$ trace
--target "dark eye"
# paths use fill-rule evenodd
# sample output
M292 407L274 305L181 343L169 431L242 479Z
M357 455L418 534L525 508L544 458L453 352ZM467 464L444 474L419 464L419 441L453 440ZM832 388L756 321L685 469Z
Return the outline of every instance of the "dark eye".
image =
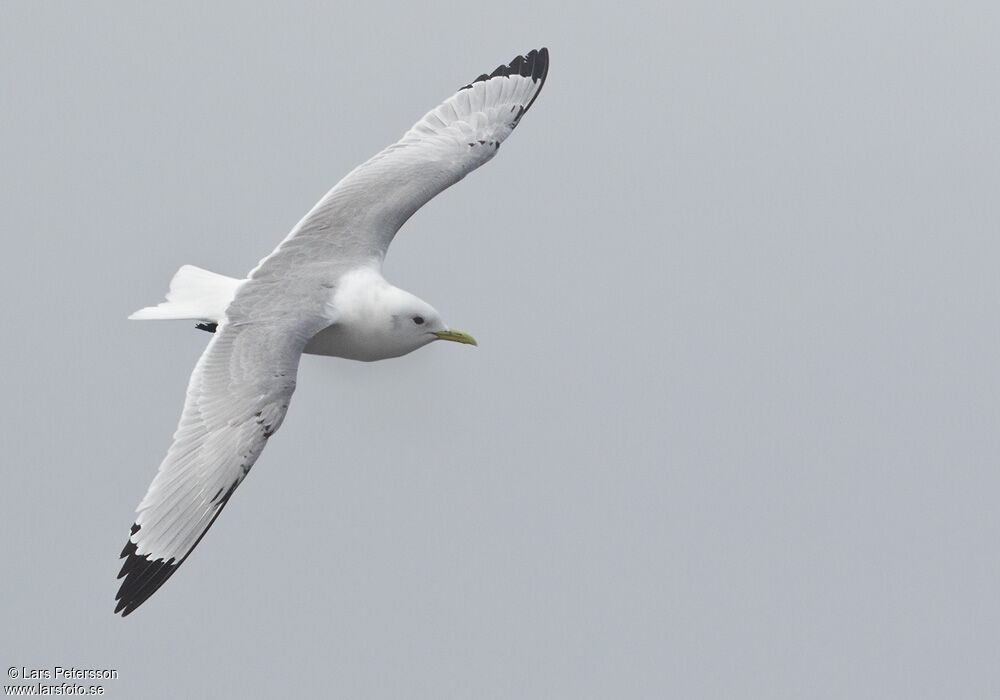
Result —
M422 325L425 321L426 320L422 317L418 315L419 316L414 316L412 319L414 323L418 325Z

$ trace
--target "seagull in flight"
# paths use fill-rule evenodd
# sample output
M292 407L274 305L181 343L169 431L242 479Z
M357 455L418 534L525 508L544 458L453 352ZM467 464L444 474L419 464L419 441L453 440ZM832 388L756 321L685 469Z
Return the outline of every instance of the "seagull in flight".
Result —
M532 51L475 79L424 116L402 138L347 174L301 219L284 240L241 281L187 265L174 275L165 302L133 313L131 319L190 319L213 335L190 377L182 414L171 445L140 505L124 550L115 613L130 614L164 584L197 546L259 457L269 437L282 425L294 389L300 356L307 353L370 361L402 356L439 339L475 345L472 336L449 327L431 305L386 281L381 270L386 251L399 228L425 203L491 159L536 99L546 78L549 62L547 48Z

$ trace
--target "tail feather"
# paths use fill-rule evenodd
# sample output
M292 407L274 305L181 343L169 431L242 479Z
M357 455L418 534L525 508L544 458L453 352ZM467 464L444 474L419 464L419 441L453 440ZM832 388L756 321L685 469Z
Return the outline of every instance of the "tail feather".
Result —
M189 319L215 323L219 323L224 319L226 309L235 295L237 288L243 281L190 265L183 265L171 280L166 300L155 306L142 308L128 317L133 320Z

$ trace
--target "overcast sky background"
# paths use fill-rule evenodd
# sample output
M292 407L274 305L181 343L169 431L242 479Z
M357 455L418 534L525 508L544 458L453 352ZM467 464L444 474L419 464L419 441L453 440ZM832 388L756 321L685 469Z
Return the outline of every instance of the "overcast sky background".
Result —
M3 238L2 548L0 661L6 666L118 668L107 697L576 698L983 698L1000 696L999 416L1000 13L995 2L378 3L81 3L4 1L0 3L0 222ZM430 203L405 226L386 259L386 277L437 306L447 322L478 337L479 349L441 342L401 359L372 364L306 356L288 418L209 535L175 577L127 620L112 615L120 553L137 505L170 443L189 375L208 338L187 323L129 323L128 313L161 300L173 271L186 262L242 277L343 174L400 136L421 115L480 73L542 44L552 51L547 87L494 161Z

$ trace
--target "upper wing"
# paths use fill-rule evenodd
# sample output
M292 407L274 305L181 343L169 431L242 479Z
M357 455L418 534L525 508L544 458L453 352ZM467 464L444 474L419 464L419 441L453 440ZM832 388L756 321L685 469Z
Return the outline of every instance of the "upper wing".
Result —
M324 321L310 322L299 317L279 323L264 316L254 321L238 313L247 300L260 302L261 287L250 282L231 307L229 320L220 325L191 376L182 416L169 451L140 505L128 542L121 554L125 561L118 578L125 577L118 592L115 612L126 616L157 590L183 562L210 527L263 450L269 436L277 430L283 420L294 388L298 364L304 344Z
M548 51L544 48L517 57L510 63L476 79L428 113L398 141L349 173L315 205L271 255L264 259L250 275L252 279L279 277L291 267L328 262L360 261L381 261L394 235L404 222L429 200L492 158L533 102L542 88L548 69Z

